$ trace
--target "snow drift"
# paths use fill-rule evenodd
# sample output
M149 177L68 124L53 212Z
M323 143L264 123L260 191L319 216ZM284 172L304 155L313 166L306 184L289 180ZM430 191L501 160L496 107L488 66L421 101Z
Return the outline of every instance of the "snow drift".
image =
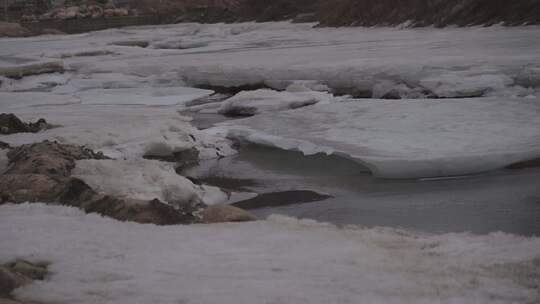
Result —
M312 221L272 216L269 220L249 223L160 227L120 222L94 215L86 215L74 208L33 204L0 206L0 262L7 262L16 258L51 261L48 279L18 289L14 295L20 299L56 303L164 303L328 303L490 303L531 303L539 298L535 283L539 272L540 239L520 237L499 233L482 236L464 234L422 235L391 229L364 229L353 227L342 229Z

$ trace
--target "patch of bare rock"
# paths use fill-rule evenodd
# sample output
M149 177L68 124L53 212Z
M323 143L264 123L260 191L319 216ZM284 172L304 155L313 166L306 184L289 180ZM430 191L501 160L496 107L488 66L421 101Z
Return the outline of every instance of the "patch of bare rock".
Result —
M240 208L229 205L222 204L218 204L209 206L202 211L202 218L204 223L209 223L238 222L254 221L258 219L248 212Z
M62 61L52 61L50 62L42 62L34 63L12 66L0 67L0 75L9 78L16 79L20 79L26 76L37 75L41 74L54 73L62 73L65 71L64 66Z
M103 154L84 147L48 141L25 145L12 148L7 152L8 166L0 177L0 204L11 203L37 202L66 205L79 208L88 213L96 213L119 220L162 225L205 223L232 221L254 220L254 217L243 214L234 207L226 206L211 208L202 203L193 204L189 202L172 206L157 199L148 201L107 195L96 191L81 179L71 177L71 172L75 168L77 160L92 159L100 160L107 159ZM223 210L218 213L214 210ZM206 211L207 206L211 211Z
M0 22L0 37L24 37L31 36L32 34L29 30L17 23L4 22Z
M31 283L36 280L43 280L47 275L47 263L39 262L41 263L33 263L23 260L16 260L16 261L1 265L0 266L0 304L32 304L27 302L20 302L12 298L12 293L15 289Z
M36 133L48 129L52 128L52 125L48 124L45 119L40 119L33 123L32 122L26 123L22 122L15 114L0 113L0 134L5 134L3 135L18 133Z

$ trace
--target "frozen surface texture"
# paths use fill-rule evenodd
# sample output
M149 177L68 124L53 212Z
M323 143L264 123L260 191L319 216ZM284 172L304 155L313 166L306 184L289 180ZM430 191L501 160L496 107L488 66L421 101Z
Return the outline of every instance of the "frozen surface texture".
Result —
M161 227L118 222L65 207L23 204L0 206L0 262L6 262L16 257L32 260L37 258L50 261L50 278L16 290L16 296L23 299L60 303L213 303L376 303L532 303L538 299L538 291L534 286L539 270L540 240L503 234L476 236L466 234L416 235L391 229L365 229L355 228L339 229L330 225L275 216L268 220L251 223Z
M323 92L317 92L307 89L299 91L295 91L292 89L282 92L262 89L253 91L244 91L224 101L219 109L219 113L229 115L234 115L249 116L265 112L273 112L283 110L300 108L322 102L328 103L333 99L333 95Z
M238 86L248 84L265 84L280 89L297 80L316 80L341 92L358 96L418 98L423 97L472 97L489 95L524 96L538 94L540 55L540 27L534 26L509 28L500 26L438 29L358 28L312 28L312 24L281 23L253 23L209 25L185 24L155 27L151 26L109 30L78 35L39 37L23 39L3 39L0 54L0 66L14 66L13 62L63 60L66 70L75 74L72 81L56 80L62 85L56 89L67 92L74 87L88 86L102 78L106 88L112 88L116 85L131 87L135 83L140 82L155 86L162 85L181 86L182 82L189 85ZM110 45L127 39L148 42L154 47L146 48ZM109 52L95 53L103 48ZM116 75L108 81L107 74Z
M327 104L321 104L306 108L259 115L255 117L225 123L211 131L234 138L285 149L301 151L306 154L325 153L335 153L355 159L368 167L376 176L388 178L408 178L462 175L476 173L501 168L513 163L540 156L540 100L536 98L477 98L473 99L405 100L398 101L365 99Z
M110 157L125 159L140 159L147 150L158 145L170 152L179 151L194 147L200 150L201 157L205 158L216 157L216 152L226 155L233 152L226 141L204 134L189 124L189 118L184 117L177 113L175 108L131 105L84 105L75 97L41 92L37 93L26 92L24 93L0 93L1 104L0 112L14 112L25 121L35 120L41 117L58 127L43 132L32 134L17 134L10 136L2 136L2 141L17 145L41 141L46 139L88 146L95 150L101 150Z

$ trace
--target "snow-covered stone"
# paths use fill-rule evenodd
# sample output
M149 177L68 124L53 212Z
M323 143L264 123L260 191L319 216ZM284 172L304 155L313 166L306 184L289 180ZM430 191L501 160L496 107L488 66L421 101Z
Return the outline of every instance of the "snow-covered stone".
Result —
M175 203L183 203L192 201L196 203L201 201L201 195L196 191L196 187L192 182L176 173L172 164L151 160L121 161L123 160L102 160L98 161L88 160L77 161L76 166L71 175L83 180L96 191L119 197L128 197L134 199L149 201L157 198L174 206Z
M259 114L263 112L277 111L300 108L322 102L328 103L333 99L333 95L323 92L318 92L307 90L300 90L296 87L292 87L290 91L286 91L280 92L271 90L263 89L252 91L243 91L228 99L222 102L219 113L228 115L249 116Z
M214 158L220 155L225 156L234 153L228 141L205 134L190 125L188 117L184 117L177 113L175 107L165 106L160 107L139 105L83 105L75 98L68 95L60 95L48 93L0 93L2 103L0 109L6 112L15 112L23 121L32 121L42 117L57 127L43 132L28 134L18 134L3 136L2 140L15 146L28 143L40 142L44 140L54 140L64 143L83 145L98 151L102 151L107 155L113 158L126 159L141 159L148 147L157 143L168 146L170 151L178 151L195 147L200 153L200 158Z

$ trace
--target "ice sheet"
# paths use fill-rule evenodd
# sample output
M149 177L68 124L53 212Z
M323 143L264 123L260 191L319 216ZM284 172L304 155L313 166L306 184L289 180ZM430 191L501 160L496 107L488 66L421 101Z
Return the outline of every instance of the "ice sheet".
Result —
M478 98L473 99L403 100L399 101L366 99L318 105L294 110L261 114L255 117L223 123L208 132L233 138L290 150L302 151L306 154L325 153L336 153L356 160L369 167L376 176L387 178L410 178L463 175L498 169L516 162L540 157L540 98Z

